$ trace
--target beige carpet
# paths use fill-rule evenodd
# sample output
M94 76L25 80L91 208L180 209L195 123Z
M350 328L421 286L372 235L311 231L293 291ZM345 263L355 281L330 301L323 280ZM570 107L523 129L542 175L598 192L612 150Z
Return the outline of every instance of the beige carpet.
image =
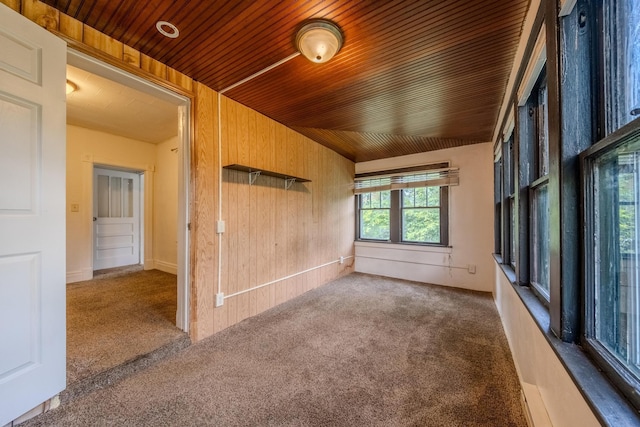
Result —
M69 284L67 288L67 384L71 386L81 381L122 365L178 341L182 342L187 336L175 326L175 321L177 302L177 285L176 276L156 270L140 271L133 269L116 269L98 274L94 280Z
M26 426L201 426L526 426L519 399L519 387L511 356L491 295L357 274L352 274L247 320L123 380L112 386L76 399L59 408L27 422Z

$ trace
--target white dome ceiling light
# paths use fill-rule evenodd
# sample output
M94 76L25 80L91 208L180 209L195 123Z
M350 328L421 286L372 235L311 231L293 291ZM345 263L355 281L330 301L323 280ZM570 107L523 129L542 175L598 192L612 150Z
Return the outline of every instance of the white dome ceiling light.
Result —
M343 36L341 31L337 25L330 21L321 19L316 19L309 22L300 28L296 36L296 46L301 53L309 60L316 63L325 63L335 56L341 48L343 43Z

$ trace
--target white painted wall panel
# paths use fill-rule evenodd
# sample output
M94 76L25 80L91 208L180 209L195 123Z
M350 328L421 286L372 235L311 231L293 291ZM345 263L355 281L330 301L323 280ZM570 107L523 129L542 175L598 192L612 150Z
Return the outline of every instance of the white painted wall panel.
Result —
M491 256L493 249L493 191L492 144L487 143L360 163L356 164L356 173L372 172L449 161L450 165L460 169L460 185L450 187L449 196L449 248L365 242L356 242L355 247L356 264L355 269L360 272L442 285L491 292L493 284L493 260ZM475 273L471 272L470 266L475 266Z

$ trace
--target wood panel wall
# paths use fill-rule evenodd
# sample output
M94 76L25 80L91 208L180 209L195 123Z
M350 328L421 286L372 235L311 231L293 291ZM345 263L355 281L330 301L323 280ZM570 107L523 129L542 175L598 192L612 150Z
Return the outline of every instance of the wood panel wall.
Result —
M294 131L227 98L221 97L222 159L218 155L217 93L208 87L36 0L0 0L4 4L69 42L73 47L104 61L189 97L192 101L191 182L191 247L190 336L194 342L354 270L352 257L341 264L337 262L340 256L353 256L354 218L353 190L354 163ZM311 179L311 183L297 183L285 191L283 179L260 177L254 185L249 185L248 174L224 169L220 183L220 166L235 163ZM222 307L214 308L218 284L218 236L215 232L219 200L222 204L222 219L226 221L226 231L222 237L220 290L228 296L270 282L275 283L227 299ZM222 184L222 200L217 196Z
M354 175L354 163L292 130L246 107L223 96L221 100L222 165L238 164L309 179L309 183L295 183L287 190L282 179L260 175L251 186L248 173L223 168L222 191L222 217L227 228L222 238L221 291L227 296L250 290L234 297L226 298L223 306L216 309L213 331L218 331L317 287L353 270L353 258L346 259L344 264L339 264L339 258L353 256L354 224L353 179ZM272 284L252 290L267 283Z

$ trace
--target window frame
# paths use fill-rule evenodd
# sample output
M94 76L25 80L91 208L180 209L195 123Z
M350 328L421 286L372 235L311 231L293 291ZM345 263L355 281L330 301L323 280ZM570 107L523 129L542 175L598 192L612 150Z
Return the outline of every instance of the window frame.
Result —
M621 362L596 338L595 289L595 266L596 254L594 245L583 245L582 262L584 275L583 284L583 299L582 303L583 317L581 344L596 363L613 383L625 396L635 408L640 408L640 379L632 374L626 366ZM589 242L595 231L595 219L592 208L596 202L593 196L594 183L593 174L595 160L600 156L622 145L631 139L640 137L640 117L610 134L581 153L579 158L580 170L580 177L582 182L581 225L584 233L582 237L584 242Z
M538 223L536 204L538 200L537 196L540 189L547 187L547 203L549 203L550 177L550 156L548 106L548 81L546 59L539 73L535 78L535 82L528 97L524 108L528 108L528 114L532 127L531 140L527 142L531 145L531 149L527 151L530 155L530 160L532 164L530 175L528 181L522 184L528 188L528 197L529 227L527 238L529 245L529 268L528 283L538 298L542 300L543 304L548 307L551 299L551 274L547 271L548 289L534 279L539 278L537 260L540 255L539 251L537 221ZM545 104L540 102L542 86L545 88ZM550 248L547 247L547 252L549 268L551 263ZM550 218L547 216L547 226L550 227ZM546 166L544 154L546 150ZM550 216L550 212L546 215Z

